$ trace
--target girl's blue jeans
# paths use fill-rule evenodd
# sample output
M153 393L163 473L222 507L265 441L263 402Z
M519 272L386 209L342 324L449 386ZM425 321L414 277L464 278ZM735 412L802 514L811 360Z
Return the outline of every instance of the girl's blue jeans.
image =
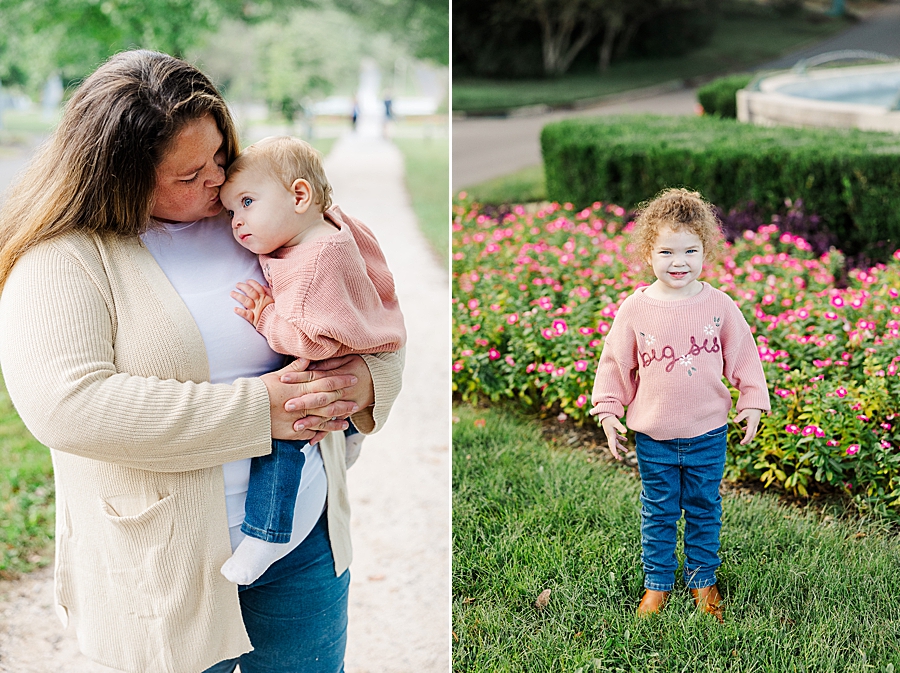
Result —
M221 662L207 669L204 673L232 673L239 662L242 673L342 673L347 636L347 613L350 576L349 570L336 578L325 513L296 550L274 563L254 584L238 588L244 624L254 649L238 658Z
M716 584L715 572L721 563L718 555L722 508L719 488L724 471L727 425L708 433L689 439L656 440L643 433L636 433L636 450L642 483L641 502L641 538L645 588L660 591L671 591L674 587L677 562L675 553L678 522L684 512L684 579L688 588L702 588Z
M241 532L248 536L273 543L284 544L290 542L293 525L293 516L305 458L301 450L306 445L306 441L293 441L272 439L272 452L268 455L255 457L251 461L250 475L245 505L245 516L241 526ZM349 420L349 428L343 432L348 437L359 432Z

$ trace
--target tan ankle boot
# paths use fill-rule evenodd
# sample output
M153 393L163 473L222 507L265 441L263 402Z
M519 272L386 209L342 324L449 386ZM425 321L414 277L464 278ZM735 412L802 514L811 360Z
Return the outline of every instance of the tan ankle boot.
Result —
M695 605L700 609L714 616L720 623L724 623L721 606L722 597L716 585L699 589L691 589L690 592L694 600Z
M639 616L646 616L657 613L664 608L669 596L669 591L661 591L646 589L643 597L638 607L637 612Z

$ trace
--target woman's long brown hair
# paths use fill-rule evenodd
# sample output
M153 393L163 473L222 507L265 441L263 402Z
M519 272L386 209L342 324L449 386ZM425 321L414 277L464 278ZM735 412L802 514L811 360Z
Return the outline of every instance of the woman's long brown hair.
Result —
M8 191L0 212L0 290L19 257L41 242L71 231L105 232L125 236L137 236L149 228L157 182L156 171L164 155L186 122L211 114L223 136L227 164L236 156L239 146L235 127L224 100L209 79L189 63L157 52L138 50L114 55L82 83L66 106L59 127Z

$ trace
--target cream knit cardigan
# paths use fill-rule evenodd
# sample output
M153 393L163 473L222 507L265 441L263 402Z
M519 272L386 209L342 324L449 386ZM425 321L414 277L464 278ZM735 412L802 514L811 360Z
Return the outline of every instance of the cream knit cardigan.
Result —
M140 239L78 234L61 236L28 252L16 265L0 297L0 361L11 398L27 427L40 442L52 448L56 488L56 602L63 623L73 623L82 653L107 666L137 673L194 673L252 649L242 621L236 588L218 570L231 554L221 464L270 452L269 402L265 386L259 378L240 379L231 385L208 384L208 363L200 332L183 302ZM328 481L328 521L336 574L344 572L351 560L343 433L331 433L320 443ZM375 382L376 406L352 418L363 433L381 427L400 388L403 353L364 356Z

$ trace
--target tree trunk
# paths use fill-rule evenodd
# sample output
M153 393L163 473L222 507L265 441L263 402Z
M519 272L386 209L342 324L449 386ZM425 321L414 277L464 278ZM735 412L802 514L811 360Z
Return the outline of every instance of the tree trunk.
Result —
M599 61L598 68L600 73L605 73L609 67L616 37L620 31L623 23L621 15L606 16L604 35L599 52Z
M538 18L542 28L542 46L543 66L546 75L557 76L564 74L572 64L573 60L595 34L595 23L589 18L582 19L581 30L578 38L573 41L572 35L579 20L579 5L576 3L551 14L544 3L540 3Z

